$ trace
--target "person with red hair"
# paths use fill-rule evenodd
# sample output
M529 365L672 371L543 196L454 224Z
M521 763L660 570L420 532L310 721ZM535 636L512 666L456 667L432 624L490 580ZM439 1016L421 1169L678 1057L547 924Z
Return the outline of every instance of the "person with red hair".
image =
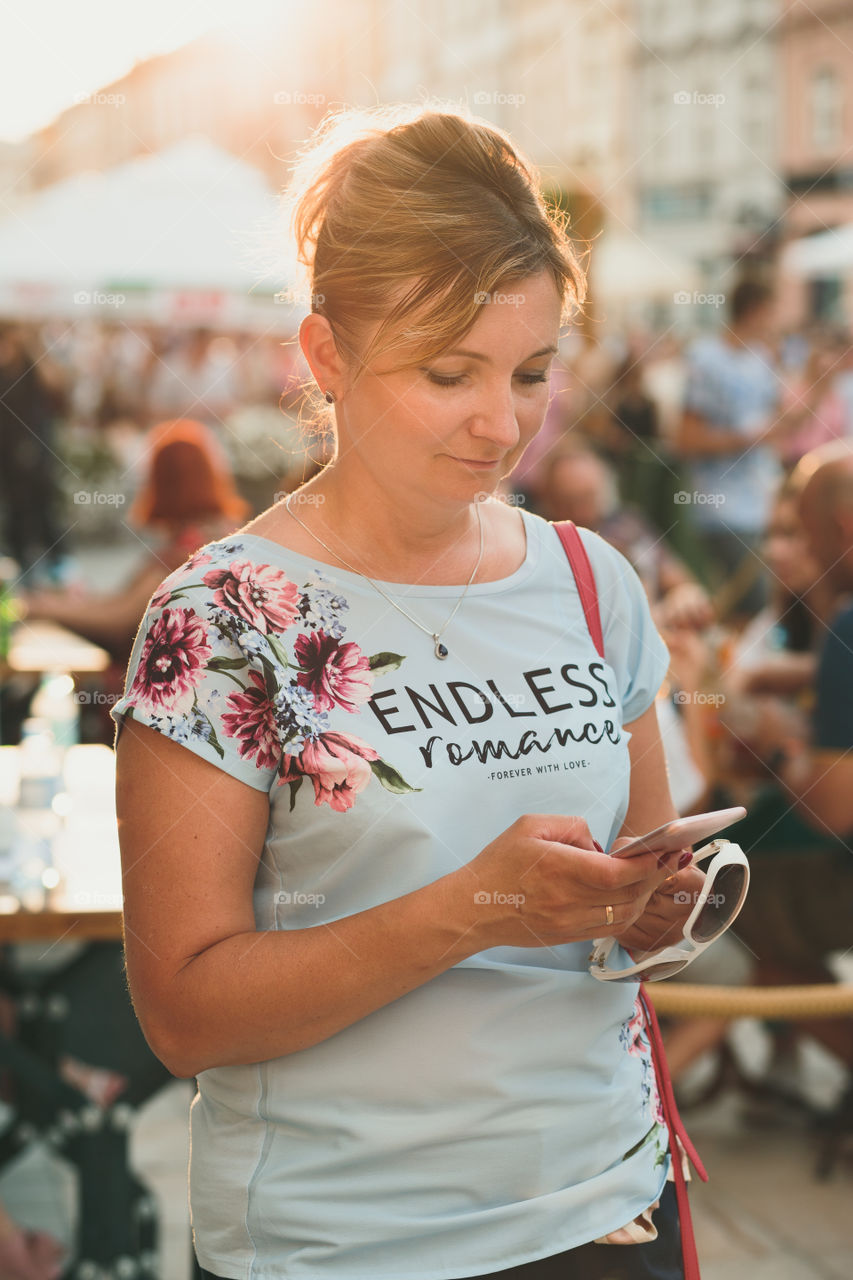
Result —
M16 602L20 617L55 621L108 650L115 664L124 672L136 630L150 597L164 577L182 564L199 547L234 530L249 511L249 504L237 492L227 459L212 432L202 423L189 418L161 422L152 428L147 444L148 474L128 514L129 523L155 535L155 543L129 580L112 593L93 593L70 590L47 590L21 593Z

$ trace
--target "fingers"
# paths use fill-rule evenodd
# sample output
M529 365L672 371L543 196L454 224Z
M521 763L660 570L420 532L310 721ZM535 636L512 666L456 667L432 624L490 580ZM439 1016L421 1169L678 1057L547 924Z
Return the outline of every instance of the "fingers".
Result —
M535 814L523 816L514 824L521 834L532 838L593 851L596 847L586 820L578 816Z
M637 855L631 858L619 859L575 847L571 852L573 866L572 870L593 888L616 892L621 889L644 888L647 893L658 886L677 866L679 853L668 855L659 861L658 855L652 853ZM559 856L566 857L570 851L552 844L550 850Z

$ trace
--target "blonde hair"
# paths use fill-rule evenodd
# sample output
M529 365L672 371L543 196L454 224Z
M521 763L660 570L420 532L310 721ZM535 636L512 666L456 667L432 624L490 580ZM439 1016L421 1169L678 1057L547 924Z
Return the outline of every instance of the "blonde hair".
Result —
M566 214L547 206L534 170L504 132L451 106L407 106L341 110L326 117L296 162L287 193L296 252L310 279L311 308L329 320L339 352L357 377L379 355L397 354L403 368L429 361L458 341L475 323L481 308L499 287L550 269L561 300L561 323L566 323L585 295L585 276L568 236Z

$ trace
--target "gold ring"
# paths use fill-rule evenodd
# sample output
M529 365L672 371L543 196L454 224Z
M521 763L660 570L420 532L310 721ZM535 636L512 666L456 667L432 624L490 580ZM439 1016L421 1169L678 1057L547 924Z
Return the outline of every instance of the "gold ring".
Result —
M606 905L605 908L606 924L609 926L614 923L614 913L612 905Z

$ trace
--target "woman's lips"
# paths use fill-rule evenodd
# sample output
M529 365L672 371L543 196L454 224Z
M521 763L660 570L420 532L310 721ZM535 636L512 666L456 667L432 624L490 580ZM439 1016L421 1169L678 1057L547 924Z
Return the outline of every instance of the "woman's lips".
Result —
M495 468L499 464L500 459L490 460L479 460L454 457L455 460L472 469L487 471Z

